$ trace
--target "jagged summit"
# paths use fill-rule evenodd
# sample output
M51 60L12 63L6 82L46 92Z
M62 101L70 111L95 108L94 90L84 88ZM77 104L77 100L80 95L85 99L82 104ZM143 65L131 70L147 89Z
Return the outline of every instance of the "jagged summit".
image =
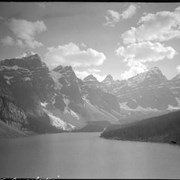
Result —
M87 81L99 81L95 78L97 77L95 77L91 74L89 75L82 80Z
M136 75L137 76L132 77L127 80L129 83L129 85L136 85L140 83L151 84L159 84L168 80L166 78L162 73L161 70L157 67L153 67L151 68L147 71Z
M180 80L180 74L177 74L176 76L171 79L171 81L175 81Z
M113 81L113 77L109 74L108 74L103 81L103 82L106 81Z

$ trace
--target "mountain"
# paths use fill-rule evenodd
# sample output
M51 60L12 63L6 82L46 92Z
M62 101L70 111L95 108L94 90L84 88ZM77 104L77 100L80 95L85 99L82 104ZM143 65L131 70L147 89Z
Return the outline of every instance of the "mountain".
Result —
M91 74L89 75L83 79L83 80L87 86L91 88L96 88L94 89L99 88L101 83L95 78L97 77L95 77Z
M177 108L178 102L174 93L171 87L167 86L168 81L161 71L158 67L154 67L149 70L143 73L141 73L133 77L126 80L118 80L114 81L112 76L108 75L96 88L100 89L105 92L110 93L116 96L118 100L119 104L121 108L120 116L119 118L121 122L126 122L143 119L143 118L155 116L160 115L169 111ZM84 82L89 86L89 83Z
M136 122L128 124L125 125L117 128L108 127L101 135L101 137L112 139L127 140L134 141L163 142L176 144L180 144L180 123L179 119L180 115L180 111L175 111L177 112L172 112L167 114L156 117L151 118Z
M167 82L167 85L171 90L177 99L179 103L180 101L180 74L179 74L177 75L173 78Z
M107 75L103 81L101 82L106 85L110 85L114 83L113 77L109 74L110 75Z
M71 66L59 66L50 71L44 62L43 62L38 54L31 53L27 53L21 57L17 58L1 60L0 63L0 97L1 107L0 117L1 121L10 127L22 132L35 133L44 133L69 131L86 126L88 121L107 121L111 123L118 123L117 115L120 110L118 102L114 95L95 89L89 87L81 80L77 78Z
M137 75L126 80L114 80L112 76L108 75L101 83L91 74L82 80L77 77L71 66L58 66L50 71L38 54L26 52L23 56L16 58L1 60L0 63L0 107L1 105L0 116L1 124L4 128L4 125L23 133L45 133L71 131L81 130L82 128L91 130L96 129L102 129L105 125L99 126L98 122L107 122L113 124L124 124L146 118L164 114L168 112L179 108L179 93L173 89L180 87L179 78L175 78L168 81L159 68L155 67L146 72ZM95 124L90 124L91 121ZM10 132L6 127L8 133Z

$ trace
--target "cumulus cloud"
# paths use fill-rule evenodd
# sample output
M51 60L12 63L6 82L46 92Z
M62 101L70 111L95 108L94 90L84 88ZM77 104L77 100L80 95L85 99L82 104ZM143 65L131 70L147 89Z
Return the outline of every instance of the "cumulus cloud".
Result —
M131 60L126 64L129 66L129 70L126 71L121 74L120 77L122 79L127 79L132 77L140 73L142 73L148 70L147 66L140 62Z
M161 60L162 60L165 58L171 59L175 56L176 52L172 47L165 47L163 44L159 43L154 43L147 41L148 42L143 42L131 44L125 47L123 46L119 47L116 51L116 54L123 57L125 62L126 61L133 60L138 61L143 63L148 62L155 62Z
M179 73L180 73L180 66L179 64L176 68Z
M121 15L122 19L126 19L130 18L134 15L136 14L137 6L136 6L132 4L124 11L123 11Z
M144 42L134 43L127 46L126 47L122 46L117 49L116 52L117 55L123 58L123 60L127 65L129 68L130 69L121 74L121 78L124 79L130 78L131 77L135 75L143 72L147 70L147 64L145 63L152 62L156 62L162 60L166 58L168 59L172 59L175 56L176 52L172 47L165 47L163 44L159 43L154 43L147 41L148 42Z
M15 45L15 42L13 38L9 36L4 37L2 40L1 38L1 43L6 46L6 45L11 46L11 45Z
M137 28L133 27L129 30L123 33L122 36L123 41L125 44L138 42L147 41L158 41L160 42L169 40L175 38L180 37L180 6L173 11L174 12L166 11L162 11L158 12L155 14L149 13L145 13L140 19L137 24L138 26Z
M104 54L102 52L98 52L98 51L91 48L87 48L86 50L82 50L75 44L71 42L71 43L65 45L61 45L57 47L50 47L49 46L48 51L45 56L45 60L48 65L52 67L54 67L60 65L70 65L76 67L81 67L79 66L85 67L95 65L93 66L98 66L102 65L106 58Z
M120 19L120 15L119 12L112 10L107 10L105 18L106 19L106 23L103 25L114 27L116 23L118 23Z
M112 27L114 27L116 23L117 23L122 19L126 19L130 18L134 15L136 14L137 6L132 4L130 5L129 6L129 7L121 13L118 12L113 10L107 10L105 18L106 22L104 25Z
M34 48L42 46L42 43L37 41L35 38L35 35L39 34L47 29L43 21L37 21L33 22L22 19L11 19L8 25L10 30L12 31L15 37L14 40L12 37L8 36L4 39L8 42L7 45L17 45L21 47L25 47ZM11 43L9 42L11 41Z

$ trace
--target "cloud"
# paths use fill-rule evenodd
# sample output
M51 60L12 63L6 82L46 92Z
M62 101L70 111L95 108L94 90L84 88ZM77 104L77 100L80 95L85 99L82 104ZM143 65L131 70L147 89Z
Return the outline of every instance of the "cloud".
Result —
M131 44L125 47L122 46L120 47L116 50L116 54L123 57L125 62L129 61L130 60L135 60L143 63L148 62L154 62L165 59L166 58L171 59L175 56L176 52L172 47L165 47L163 44L159 43L154 43L147 41L149 42L143 42Z
M117 24L121 19L128 19L132 17L132 16L136 14L137 6L132 4L128 7L128 8L121 13L118 12L113 10L107 10L105 18L106 22L104 25L112 27L114 27L116 23Z
M120 79L127 79L132 77L140 73L142 73L148 70L146 66L147 65L145 65L140 62L131 60L126 64L129 66L129 70L128 70L124 72L120 75Z
M2 40L1 38L1 42L4 46L9 45L7 46L15 45L15 42L13 38L9 36L4 37Z
M91 68L93 69L90 69L86 70L90 73L98 73L102 71L99 69Z
M121 78L124 79L130 78L131 77L135 75L143 72L147 70L147 66L146 63L151 62L156 62L162 60L166 58L168 59L172 59L175 56L176 52L172 47L165 47L163 44L159 43L153 43L148 41L146 42L142 42L131 44L125 47L123 46L119 47L116 51L116 54L122 58L129 68L130 69L121 74Z
M145 13L140 19L137 24L138 26L137 28L133 27L129 30L123 33L121 37L122 37L123 41L125 44L138 42L147 41L157 41L161 42L163 41L167 41L174 38L180 37L180 7L179 7L174 10L174 12L166 11L162 11L155 13L157 14Z
M126 19L130 18L134 15L136 14L137 6L136 6L132 4L124 11L123 11L121 15L122 19Z
M104 62L106 58L104 54L101 52L99 52L91 48L85 49L87 50L82 50L75 44L71 42L71 43L65 45L61 45L57 47L52 47L48 48L48 52L45 55L45 60L48 65L52 67L54 67L60 65L70 65L76 67L98 66L102 65Z
M179 64L176 68L179 73L180 73L180 66Z
M9 45L17 45L21 47L37 48L38 47L42 46L42 43L35 40L35 35L39 34L44 31L48 29L47 28L44 23L43 21L37 21L33 22L22 19L11 19L8 25L10 30L12 31L15 37L14 39L8 35L5 39L10 42L10 41L14 43L12 43L6 44Z
M118 23L120 19L120 14L117 12L113 10L107 10L106 17L105 15L106 23L104 25L112 27L114 27L116 23Z

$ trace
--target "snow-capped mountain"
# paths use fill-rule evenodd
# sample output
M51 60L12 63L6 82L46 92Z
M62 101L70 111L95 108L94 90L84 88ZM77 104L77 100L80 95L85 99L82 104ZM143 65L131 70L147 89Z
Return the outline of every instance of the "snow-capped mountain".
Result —
M100 83L99 88L105 92L109 92L117 97L121 110L121 115L120 119L137 119L156 115L164 113L167 111L178 108L178 102L172 88L167 86L168 81L161 71L158 67L154 67L149 70L143 73L141 73L133 77L126 80L118 81L119 80L114 81L111 75L109 75Z
M167 85L171 90L176 97L179 103L180 101L180 74L177 75L173 78L167 82Z
M45 63L43 63L39 55L30 53L20 58L8 59L0 61L0 84L1 108L0 119L5 123L10 125L14 124L16 125L15 129L26 131L32 131L37 133L52 132L58 132L62 130L71 130L76 128L80 128L86 125L88 121L93 121L106 120L112 123L118 123L117 115L120 110L118 102L113 95L94 89L92 89L85 85L83 81L77 78L71 66L59 66L51 71L48 68Z
M137 75L129 79L120 81L118 80L114 81L112 75L108 75L101 83L92 75L87 76L84 80L78 79L71 66L59 66L50 71L38 54L31 53L27 53L19 58L0 60L0 105L1 109L0 114L1 124L14 128L19 131L26 132L33 132L38 133L53 132L70 131L75 129L79 129L85 126L90 122L108 121L112 124L125 123L133 119L137 120L146 117L162 114L170 110L177 109L180 95L177 90L180 86L180 78L176 77L168 81L159 68L155 67L146 72Z
M106 85L110 85L114 83L113 77L109 74L110 75L107 75L103 81L101 82Z
M97 77L95 77L91 74L89 75L82 80L86 83L86 84L88 87L93 88L99 88L101 84L100 83L96 78Z

